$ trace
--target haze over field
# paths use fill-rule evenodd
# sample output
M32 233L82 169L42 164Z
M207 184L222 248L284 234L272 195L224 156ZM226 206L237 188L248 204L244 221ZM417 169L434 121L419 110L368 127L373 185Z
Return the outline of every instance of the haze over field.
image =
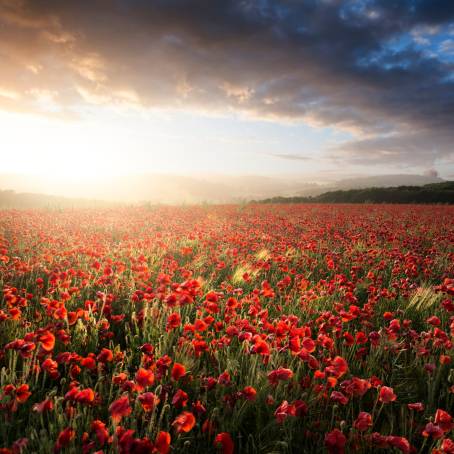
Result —
M184 176L157 174L140 174L136 175L116 176L86 179L82 184L76 181L67 181L63 178L53 179L44 176L28 175L0 175L0 188L14 188L20 194L32 194L35 201L41 200L46 206L53 200L46 196L60 196L73 199L95 199L108 202L137 203L149 202L154 203L225 203L251 201L278 196L314 196L332 190L370 187L371 186L386 187L407 184L412 186L445 181L435 176L405 175L386 175L378 177L352 178L341 180L328 180L317 183L310 183L300 176L275 177L271 176L242 176L210 175ZM2 196L0 192L0 208L2 205ZM319 180L314 176L314 181Z
M123 0L65 1L0 0L0 189L78 197L92 197L109 200L182 202L227 201L283 195L312 195L327 189L377 185L422 184L454 178L454 2L446 0L403 0L397 3L383 0L257 1L222 1L190 0L160 1Z

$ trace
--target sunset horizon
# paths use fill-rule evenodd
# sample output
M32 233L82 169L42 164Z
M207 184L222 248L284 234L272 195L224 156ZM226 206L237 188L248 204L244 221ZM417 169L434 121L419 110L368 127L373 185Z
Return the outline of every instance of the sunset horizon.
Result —
M80 183L81 189L88 180L148 174L191 176L207 175L289 177L317 183L361 176L390 175L434 175L447 180L454 178L453 127L454 103L454 12L451 2L403 1L392 5L380 0L299 2L247 1L110 1L79 2L0 0L0 60L3 68L0 78L1 175L14 174ZM0 181L0 189L14 189Z

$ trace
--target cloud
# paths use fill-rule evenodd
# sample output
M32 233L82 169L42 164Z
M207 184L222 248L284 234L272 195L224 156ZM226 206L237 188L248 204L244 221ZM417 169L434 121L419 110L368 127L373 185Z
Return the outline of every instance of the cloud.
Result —
M422 167L431 166L442 160L449 160L454 158L453 136L451 131L442 129L438 130L433 129L405 132L398 132L394 134L382 136L380 135L360 140L352 140L333 147L328 154L332 159L361 165L385 163L389 165L397 165L402 168L417 166Z
M454 2L447 0L429 0L390 2L386 0L338 1L216 0L94 0L89 2L52 0L0 0L0 108L65 116L76 114L81 105L128 104L143 108L195 109L216 112L239 112L246 115L283 121L302 121L315 126L330 126L351 131L357 138L330 151L331 155L357 162L415 162L426 165L452 153L454 106L453 64L424 51L421 43L441 36L445 27L454 22ZM53 94L45 103L36 93ZM420 36L419 43L407 37ZM447 36L443 48L450 46Z
M296 154L289 154L271 153L267 153L267 155L277 158L286 160L299 161L307 161L312 159L313 158L307 156Z

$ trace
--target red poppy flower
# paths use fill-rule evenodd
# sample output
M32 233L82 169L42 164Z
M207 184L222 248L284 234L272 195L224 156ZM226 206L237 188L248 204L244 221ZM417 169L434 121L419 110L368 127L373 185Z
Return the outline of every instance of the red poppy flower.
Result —
M94 420L91 424L91 430L94 431L98 440L100 445L103 446L109 439L109 434L106 428L106 426L102 421L98 420Z
M454 442L452 439L446 438L442 441L441 446L442 453L447 454L454 454Z
M50 358L46 358L41 365L42 369L47 372L52 379L57 379L59 376L58 367L58 363Z
M347 396L346 396L341 392L337 391L333 391L331 394L330 399L335 402L345 405L347 404L349 400Z
M55 445L55 451L57 452L68 445L75 437L75 430L70 427L68 427L61 431L57 439L57 441Z
M188 401L188 394L179 388L174 395L172 399L172 405L173 405L178 408L186 406Z
M154 452L158 452L160 454L167 454L170 450L171 437L169 433L164 431L160 431L162 432L159 432L156 438L154 446Z
M39 338L40 343L41 341L41 347L44 351L49 352L53 350L55 345L55 337L50 331L45 331Z
M17 402L21 403L25 403L31 395L32 394L29 390L29 385L27 384L23 384L19 386L18 386L15 391L16 397Z
M173 313L169 315L167 319L166 329L169 331L180 326L181 322L181 318L179 314L177 313Z
M407 407L411 410L420 412L424 411L425 406L424 405L423 403L419 402L417 403L411 403L407 404Z
M137 384L137 388L138 390L142 390L149 386L153 384L155 379L154 374L151 370L145 369L140 367L135 376L135 377Z
M195 426L196 420L194 416L191 412L185 411L179 415L177 416L172 424L176 431L178 433L191 431L194 426Z
M116 400L109 406L109 410L112 420L117 424L122 418L131 414L132 410L129 404L129 399L127 395L125 395Z
M441 409L437 409L435 416L434 422L439 425L441 429L445 432L447 432L451 431L454 427L453 419L451 415L447 412Z
M74 400L80 403L84 404L88 404L93 402L95 398L95 394L93 390L91 388L87 388L78 392L74 397Z
M284 400L277 408L275 411L274 415L278 423L282 423L288 416L296 416L296 409L294 405L293 404L289 404L288 401Z
M221 385L225 386L229 386L231 383L231 379L230 375L228 371L224 371L223 374L222 372L218 378L218 383Z
M285 368L281 367L277 369L270 372L267 376L270 383L270 384L277 385L280 380L282 381L286 381L292 378L293 374L292 370Z
M113 360L113 354L111 350L105 348L104 347L98 355L97 358L98 361L103 363L112 362Z
M345 447L347 439L343 433L339 429L335 429L325 435L325 445L327 449L330 454L343 454L345 451Z
M431 422L429 422L425 427L422 433L423 437L430 437L434 439L439 439L443 437L444 433L440 426L435 424Z
M343 375L348 371L348 365L347 361L343 358L339 356L336 356L331 362L330 366L326 367L327 372L328 372L333 375L337 378L339 378Z
M387 440L390 445L400 450L402 453L406 454L410 454L411 450L411 447L409 442L406 438L398 436L394 436L392 435L387 437Z
M380 389L379 394L379 400L384 403L389 403L396 400L397 396L394 393L392 388L386 386L382 386Z
M151 412L154 408L159 402L160 401L159 399L154 393L150 392L146 392L146 393L141 394L137 397L142 406L145 412Z
M53 403L52 399L45 399L45 400L39 403L34 404L32 408L33 408L33 411L35 411L39 413L42 413L46 411L50 411L53 410Z
M215 438L214 445L217 446L221 445L222 453L223 454L233 454L234 452L234 444L232 439L229 433L225 432L224 432L217 434Z
M369 413L365 412L360 412L357 418L354 422L354 428L361 432L367 431L367 430L373 426L372 417Z
M257 339L251 349L251 353L259 354L265 356L271 355L270 354L270 348L268 344L266 342L261 339Z
M185 366L179 363L174 363L171 373L171 376L173 380L177 381L181 378L186 374L186 370Z
M252 401L253 400L256 398L257 391L253 387L249 386L245 386L241 392L242 396L248 400Z

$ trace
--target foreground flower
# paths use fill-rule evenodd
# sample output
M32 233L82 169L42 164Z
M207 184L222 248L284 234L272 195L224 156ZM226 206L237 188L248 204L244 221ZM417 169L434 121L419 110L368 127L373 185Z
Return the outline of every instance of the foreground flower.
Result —
M337 378L339 378L345 374L348 370L348 364L346 360L342 357L341 356L337 356L331 361L331 365L326 368L327 372L333 375Z
M447 432L451 431L454 427L453 419L451 415L447 412L441 409L437 409L435 416L434 422L439 425L443 432Z
M186 370L185 366L179 363L175 363L173 366L171 373L171 376L173 380L177 381L184 376L185 376L186 372Z
M191 431L194 426L195 426L196 420L194 416L191 412L185 411L179 415L177 416L172 424L176 431L178 433Z
M142 407L145 412L151 412L159 402L160 401L159 399L154 393L150 392L145 392L147 393L140 394L138 397L139 402L141 403Z
M135 378L137 383L137 389L140 391L153 384L155 379L154 374L151 370L148 370L140 367L136 374Z
M164 431L160 431L162 432L159 432L156 438L154 446L154 451L158 452L160 454L167 454L170 450L171 437L169 433Z
M383 385L380 389L379 394L379 400L383 403L389 403L396 400L397 397L394 393L393 388L388 387Z
M222 454L233 454L234 452L234 444L232 439L229 433L225 432L223 432L216 435L214 443L215 447L220 445L222 449Z
M39 413L42 413L46 411L50 411L53 410L53 403L52 399L45 399L45 400L39 403L34 404L32 408L33 410Z
M354 423L354 428L361 432L367 431L373 425L372 421L372 417L369 413L365 412L360 412L357 418Z
M97 438L100 445L103 446L109 439L109 434L106 428L106 426L102 421L98 420L94 420L91 425L91 430L95 432Z
M327 449L330 454L343 454L345 451L345 447L347 439L344 434L338 429L334 429L334 430L330 432L325 435L325 445Z
M270 383L270 384L277 385L279 381L286 381L292 378L293 374L292 370L285 368L281 368L283 367L277 369L270 372L267 376Z
M118 423L122 418L131 414L132 410L129 404L129 399L127 395L121 397L115 401L110 405L109 410L111 417L114 423Z
M257 392L256 389L251 386L247 386L241 391L241 395L246 399L251 401L255 400Z
M46 331L39 337L39 341L41 342L41 347L45 352L49 352L53 350L55 345L55 337L51 332L47 331Z
M17 402L18 402L22 404L26 402L31 395L32 394L29 390L29 385L27 384L23 384L19 386L15 389L16 397Z
M55 452L57 452L68 445L75 437L75 430L70 427L68 427L60 432L57 441L55 445Z
M296 414L296 409L294 405L293 404L289 404L288 401L284 400L275 411L274 415L278 423L282 423L288 416L295 416Z
M440 426L435 424L431 422L429 422L425 427L422 433L423 436L427 438L439 439L443 437L444 433Z

